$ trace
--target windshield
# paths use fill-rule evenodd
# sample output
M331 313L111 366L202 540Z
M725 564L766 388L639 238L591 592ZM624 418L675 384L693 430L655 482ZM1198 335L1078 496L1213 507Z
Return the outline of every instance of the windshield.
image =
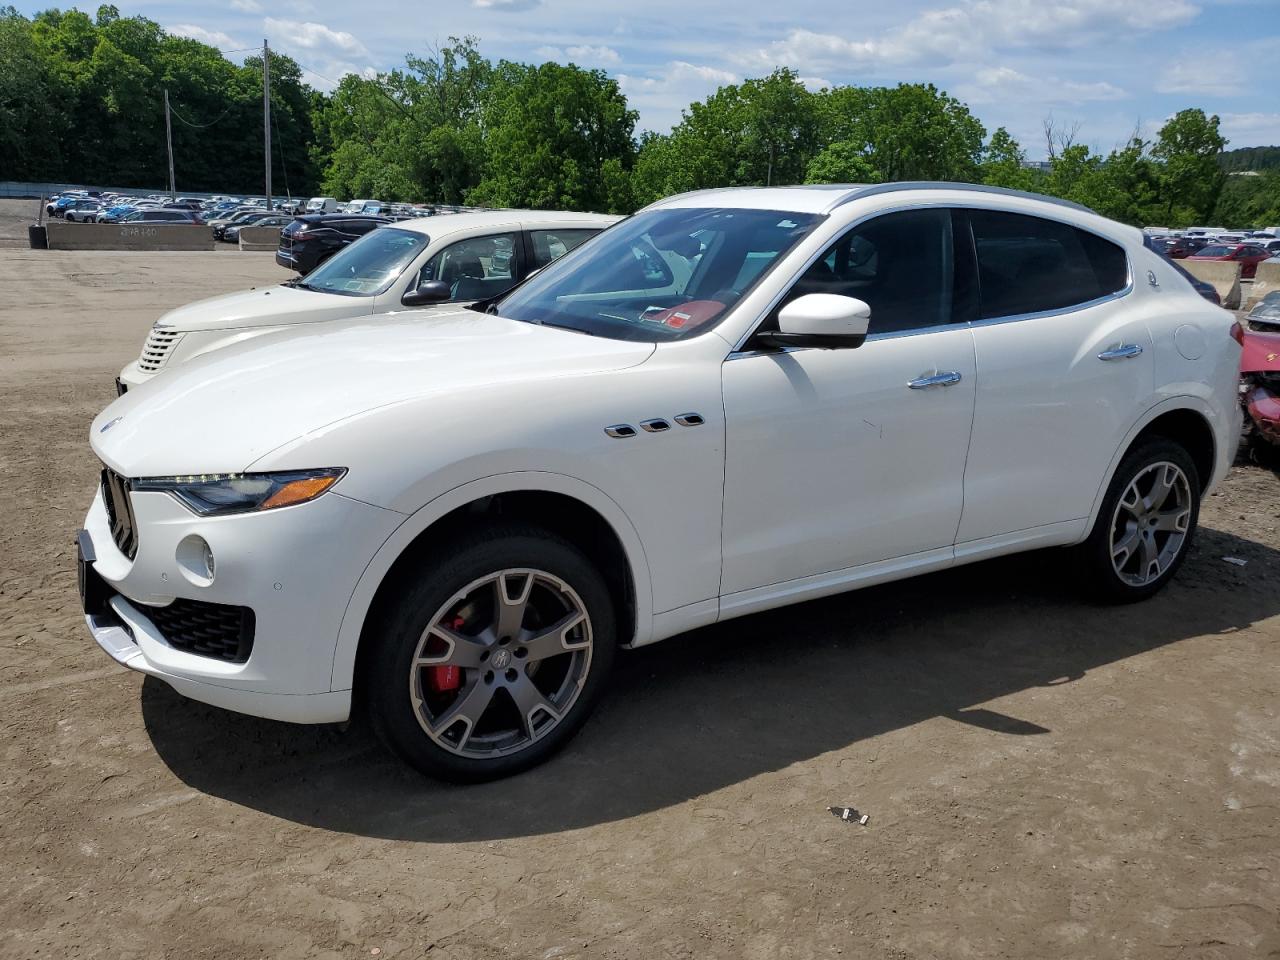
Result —
M497 303L494 308L501 316L620 340L665 341L703 333L715 326L738 300L821 219L818 215L750 209L667 208L641 213L608 230L545 269Z
M353 296L373 296L385 291L403 271L430 242L428 236L421 233L384 227L376 229L339 251L306 276L304 282L297 285L314 290Z
M1216 245L1214 246L1207 246L1201 249L1195 256L1205 258L1224 257L1233 254L1233 248L1226 246Z

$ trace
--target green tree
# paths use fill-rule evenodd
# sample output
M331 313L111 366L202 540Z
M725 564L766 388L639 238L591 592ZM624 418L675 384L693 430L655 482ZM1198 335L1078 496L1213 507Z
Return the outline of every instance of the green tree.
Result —
M999 127L992 134L983 152L979 168L979 175L982 183L991 186L1035 192L1039 185L1038 172L1026 167L1026 156L1020 145L1004 127Z
M615 81L600 71L549 63L530 67L505 61L497 65L484 112L486 164L483 180L468 193L468 202L483 205L559 209L609 210L611 183L619 171L632 168L635 147L632 137L637 114L629 108Z
M1164 219L1168 225L1183 225L1208 219L1216 204L1225 179L1217 161L1227 143L1219 131L1220 120L1217 115L1207 116L1202 109L1184 109L1175 114L1161 129L1152 151L1153 157L1161 163L1160 180L1160 197L1164 210Z
M809 163L806 173L806 183L816 184L835 183L879 183L879 174L867 157L864 150L850 141L842 140L829 145Z
M810 161L822 150L821 122L815 97L804 88L794 71L779 68L767 77L721 87L701 103L694 103L684 112L682 120L668 136L648 136L642 140L634 181L636 199L643 203L674 193L708 187L800 183L805 181Z
M842 155L862 154L879 181L924 180L977 181L986 129L969 111L966 105L930 84L901 84L892 88L839 88L817 95L826 100L821 109L830 144L843 143Z

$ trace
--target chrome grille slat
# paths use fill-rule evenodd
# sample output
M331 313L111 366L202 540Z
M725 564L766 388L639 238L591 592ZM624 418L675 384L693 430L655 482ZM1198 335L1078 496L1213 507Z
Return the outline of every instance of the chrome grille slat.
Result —
M138 363L140 369L146 372L154 372L164 365L173 349L182 338L183 334L175 331L153 328L149 334L141 352Z
M103 498L108 516L111 535L117 547L131 560L136 556L137 544L136 522L129 493L130 481L104 466L101 479Z

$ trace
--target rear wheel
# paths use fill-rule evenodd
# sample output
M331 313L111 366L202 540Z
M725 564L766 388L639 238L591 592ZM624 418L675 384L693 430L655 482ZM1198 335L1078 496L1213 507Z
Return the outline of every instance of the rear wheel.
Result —
M1171 579L1185 559L1197 528L1201 486L1193 460L1183 447L1167 438L1153 437L1129 452L1121 463L1109 487L1090 537L1081 547L1085 570L1097 595L1112 602L1134 602L1155 594Z
M603 579L585 556L570 544L536 528L518 526L484 531L454 546L449 554L430 561L401 583L398 597L391 602L375 637L364 690L376 731L391 749L421 772L448 780L474 782L507 776L542 762L574 736L596 703L612 664L616 643L612 604Z

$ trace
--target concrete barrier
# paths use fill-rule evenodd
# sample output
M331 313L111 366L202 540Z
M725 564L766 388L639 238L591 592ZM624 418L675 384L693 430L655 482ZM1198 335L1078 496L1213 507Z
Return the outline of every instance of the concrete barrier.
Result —
M50 220L46 224L49 249L58 250L194 251L214 249L214 243L209 227L200 224L98 223L69 223L59 220Z
M239 232L239 248L243 251L273 251L278 248L281 228L276 226L262 227L251 226L241 228Z
M1241 306L1240 264L1235 262L1204 260L1184 259L1178 262L1196 278L1211 284L1219 294L1223 307L1229 309L1237 309Z
M1242 305L1244 310L1250 310L1267 295L1280 289L1280 263L1264 262L1258 265L1256 275L1244 303Z

